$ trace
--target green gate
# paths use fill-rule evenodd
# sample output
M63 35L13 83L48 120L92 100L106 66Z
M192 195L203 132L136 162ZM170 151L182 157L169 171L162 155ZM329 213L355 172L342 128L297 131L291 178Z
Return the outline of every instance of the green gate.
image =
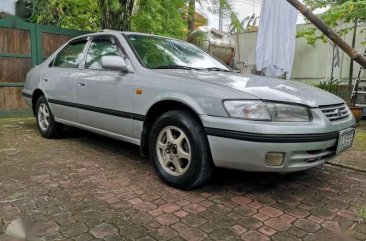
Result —
M0 20L0 111L8 111L26 108L21 96L21 89L24 85L26 74L33 66L40 64L50 55L64 43L73 37L88 33L87 31L64 29L53 26L28 23L17 17L8 17Z

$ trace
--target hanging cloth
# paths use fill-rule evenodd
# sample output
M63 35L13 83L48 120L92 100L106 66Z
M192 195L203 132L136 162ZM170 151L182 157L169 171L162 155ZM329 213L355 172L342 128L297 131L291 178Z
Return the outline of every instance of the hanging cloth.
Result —
M286 76L286 78L290 78L295 52L296 29L297 15L297 10L285 0L263 0L262 4L259 29L257 38L256 57L257 70L263 72L265 76L278 77Z

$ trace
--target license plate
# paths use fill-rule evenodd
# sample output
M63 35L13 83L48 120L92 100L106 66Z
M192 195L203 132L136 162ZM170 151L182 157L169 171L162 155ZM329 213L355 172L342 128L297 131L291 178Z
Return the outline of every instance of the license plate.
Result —
M355 133L355 129L353 128L349 128L351 129L347 129L340 132L338 142L337 150L337 154L338 154L343 151L351 147L352 147Z

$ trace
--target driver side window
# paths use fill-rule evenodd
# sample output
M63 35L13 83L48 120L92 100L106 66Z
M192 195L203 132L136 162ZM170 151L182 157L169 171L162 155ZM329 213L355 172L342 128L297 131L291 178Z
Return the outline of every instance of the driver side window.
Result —
M70 68L78 68L79 64L83 57L83 51L87 41L86 40L84 41L80 41L73 43L68 44L56 57L53 61L53 67Z
M91 44L86 57L85 69L99 70L103 69L101 65L101 58L104 56L119 56L124 57L124 55L122 51L119 47L117 43L112 40L106 39L94 39L92 43Z

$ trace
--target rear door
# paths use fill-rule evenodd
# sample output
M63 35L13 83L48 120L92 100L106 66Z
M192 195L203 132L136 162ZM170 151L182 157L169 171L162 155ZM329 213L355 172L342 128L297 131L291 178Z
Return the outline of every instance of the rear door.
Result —
M114 56L116 55L124 57L128 63L129 62L122 47L117 39L111 35L104 35L100 36L95 36L92 41L88 50L85 60L85 66L78 77L76 85L76 101L78 105L77 113L78 123L101 130L127 137L132 137L132 121L131 117L134 80L134 75L133 71L126 73L116 70L111 70L103 69L101 65L101 57L110 55Z
M76 121L75 94L75 87L80 65L83 59L83 54L87 43L87 39L83 38L71 42L62 49L57 55L48 68L46 68L42 75L41 84L44 91L45 91L48 102L55 117L64 120L74 122Z

